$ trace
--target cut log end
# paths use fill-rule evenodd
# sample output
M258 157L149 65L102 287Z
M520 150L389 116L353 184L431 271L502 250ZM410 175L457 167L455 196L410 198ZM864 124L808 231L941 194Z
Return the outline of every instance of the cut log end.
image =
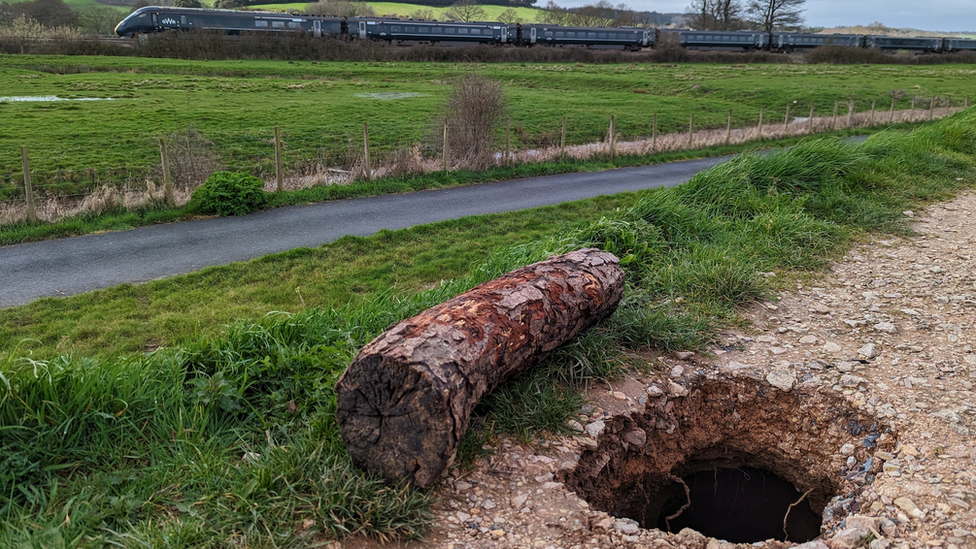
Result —
M405 479L418 486L427 486L446 468L451 464L457 443L455 421L450 410L450 394L444 389L437 388L423 372L398 360L390 360L378 354L357 359L359 367L343 376L342 390L338 392L337 416L344 418L341 423L342 435L353 461L361 468L379 473L387 482L396 483Z

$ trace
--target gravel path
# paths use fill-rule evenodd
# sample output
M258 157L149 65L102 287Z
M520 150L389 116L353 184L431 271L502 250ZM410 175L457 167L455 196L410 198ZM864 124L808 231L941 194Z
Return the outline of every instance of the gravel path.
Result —
M773 541L736 545L706 537L690 529L675 534L638 527L635 521L614 517L592 507L567 487L580 466L611 452L606 445L648 446L652 437L679 436L692 427L669 415L671 408L699 395L706 383L753 384L765 398L794 398L826 413L842 407L871 425L864 433L839 423L804 448L821 447L822 455L804 466L801 453L793 456L799 466L825 471L837 485L837 496L827 502L821 536L797 548L976 548L976 415L974 330L976 323L976 274L973 269L976 250L976 194L967 194L914 216L918 236L907 239L886 237L859 245L834 265L821 280L782 295L778 301L758 304L748 312L753 324L748 330L723 333L721 342L708 353L650 357L653 370L647 375L634 374L610 387L595 388L589 396L592 404L579 419L580 435L529 445L504 440L473 472L449 471L437 493L436 526L425 541L411 546L437 548L596 548L629 547L708 549L736 547L783 548L797 545ZM791 424L787 419L771 427L770 451L788 456L804 434L808 411L796 410L793 432L775 431ZM762 431L761 418L744 418L752 431ZM369 542L354 539L341 545L352 547L374 546ZM647 429L620 428L640 419ZM604 470L622 467L612 462Z

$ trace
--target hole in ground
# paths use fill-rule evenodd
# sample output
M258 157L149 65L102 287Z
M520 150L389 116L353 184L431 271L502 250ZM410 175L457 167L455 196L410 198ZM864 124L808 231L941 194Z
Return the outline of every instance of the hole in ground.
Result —
M676 532L689 527L707 536L735 543L751 543L772 539L801 543L820 536L823 511L830 499L846 488L846 480L860 468L860 478L869 477L874 450L895 448L895 435L888 426L860 413L839 396L820 386L808 390L777 391L763 380L704 378L690 383L688 396L652 398L641 413L610 418L596 448L583 453L576 469L565 477L566 484L595 508L615 516L631 518L644 527ZM850 467L840 449L845 443L855 446L854 465Z

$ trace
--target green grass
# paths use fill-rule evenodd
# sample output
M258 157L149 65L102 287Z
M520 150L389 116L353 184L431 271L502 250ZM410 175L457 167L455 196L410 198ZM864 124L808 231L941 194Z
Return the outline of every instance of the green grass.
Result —
M407 17L419 10L431 10L437 20L446 20L443 14L449 8L443 7L424 6L416 4L389 2L364 2L373 8L377 16L396 16ZM485 21L497 21L498 16L507 9L514 9L517 16L528 22L534 22L537 16L542 10L538 8L517 7L493 5L481 5L486 14ZM298 11L306 9L307 3L296 2L284 4L266 4L250 6L251 8L275 11Z
M958 104L971 90L972 66L934 66L676 65L639 63L608 65L529 63L468 64L452 63L218 61L68 56L0 55L0 97L52 95L71 99L97 98L103 101L0 102L5 131L0 136L0 198L22 196L20 145L28 147L35 183L44 193L77 194L99 183L144 184L145 179L158 179L158 138L191 132L198 134L193 154L211 154L227 169L273 174L273 127L280 126L285 144L284 161L287 169L347 164L351 153L358 151L364 121L369 124L374 157L382 158L418 143L433 155L431 135L452 78L475 71L504 83L513 129L513 146L529 148L557 143L562 116L568 117L568 143L592 142L604 138L610 116L615 115L620 140L649 135L655 113L662 133L685 131L692 111L698 128L724 128L729 109L733 109L735 127L754 125L763 106L774 121L788 104L804 116L813 102L818 116L829 116L836 101L856 100L859 112L869 109L872 100L886 110L892 94L899 97L896 108L908 108L912 97L953 96ZM392 100L376 99L386 93L417 94Z
M127 14L131 11L132 8L128 6L117 6L105 4L94 0L63 0L64 3L75 11L84 12L96 8L103 8L107 7L118 10L120 13ZM11 4L28 1L30 0L9 0L10 5Z
M737 313L743 305L774 295L782 281L817 274L860 235L873 231L908 234L904 212L976 184L976 110L909 132L886 131L857 146L827 139L764 155L750 154L702 173L678 187L504 215L478 217L342 241L314 250L300 250L135 287L129 286L5 310L0 324L59 334L61 318L75 314L78 327L93 339L119 323L115 317L134 315L133 337L109 336L94 344L69 339L53 350L62 356L25 356L33 344L27 340L0 360L0 545L49 547L156 546L187 547L297 547L357 533L399 539L420 536L429 518L430 493L383 485L350 465L335 424L335 381L360 347L391 324L516 267L583 246L598 246L620 257L628 279L627 296L614 315L558 351L533 372L499 389L479 407L461 462L468 460L493 433L504 431L523 438L559 430L581 403L573 388L590 379L613 379L626 364L647 368L635 355L645 350L703 349L721 327L742 322ZM151 353L126 353L148 339L137 334L158 322L174 326L164 336L183 343ZM228 317L242 317L220 333L210 327ZM770 270L784 275L768 279L759 274Z

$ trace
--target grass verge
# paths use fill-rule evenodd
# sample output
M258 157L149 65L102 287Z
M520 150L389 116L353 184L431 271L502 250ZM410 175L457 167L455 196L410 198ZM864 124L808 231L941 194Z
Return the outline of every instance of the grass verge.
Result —
M185 547L230 546L289 547L360 533L379 537L408 538L423 534L431 494L385 485L351 467L334 424L334 382L360 346L395 322L519 266L574 248L596 245L619 256L628 275L627 297L612 317L564 347L532 373L495 392L479 410L476 429L464 447L477 449L490 433L502 430L527 438L539 430L558 431L581 401L572 388L587 379L612 378L639 350L703 349L719 327L738 321L735 311L749 302L772 296L777 289L763 273L816 273L858 235L878 231L904 235L910 232L902 211L921 202L943 199L976 182L976 112L970 111L911 132L883 132L858 145L820 139L767 155L749 154L700 174L681 187L642 193L630 205L512 245L495 245L484 260L421 292L378 291L333 308L310 308L232 324L222 335L204 334L171 349L102 359L75 354L39 362L11 352L3 362L0 395L0 545L70 546L139 545ZM364 254L387 236L358 240ZM230 271L211 269L215 281Z
M519 164L507 167L498 166L484 171L463 170L414 174L378 178L372 181L357 180L347 185L323 185L269 194L265 209L341 199L374 196L458 186L538 176L606 170L728 155L756 150L765 147L786 147L812 139L820 139L824 137L799 136L795 137L714 147L650 154L634 154L611 157L607 155L585 158L566 158L561 161ZM197 215L196 204L191 203L179 208L168 208L159 205L136 210L117 210L99 214L81 215L51 223L26 221L0 226L0 246L109 231L125 230L136 227L190 219ZM861 128L839 132L832 132L830 136L866 135L881 129ZM905 124L908 128L916 124Z

